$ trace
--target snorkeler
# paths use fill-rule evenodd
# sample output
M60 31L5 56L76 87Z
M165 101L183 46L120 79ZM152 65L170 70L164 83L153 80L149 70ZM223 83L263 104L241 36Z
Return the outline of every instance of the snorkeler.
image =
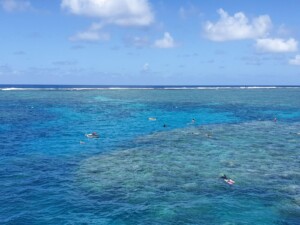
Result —
M224 173L220 178L224 179L228 179L226 175Z
M86 134L86 137L91 138L98 138L101 136L95 132L90 133L92 134Z
M220 177L222 179L227 183L231 185L232 185L236 182L235 181L229 178L224 174Z
M212 134L210 133L208 133L204 135L207 137L210 138L212 137Z

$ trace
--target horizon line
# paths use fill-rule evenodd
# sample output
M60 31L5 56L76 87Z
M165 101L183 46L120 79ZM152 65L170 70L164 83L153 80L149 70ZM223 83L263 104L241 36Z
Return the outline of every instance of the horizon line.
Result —
M0 87L11 86L92 86L113 87L300 87L300 84L287 84L283 85L273 84L198 84L194 85L188 84L0 84Z

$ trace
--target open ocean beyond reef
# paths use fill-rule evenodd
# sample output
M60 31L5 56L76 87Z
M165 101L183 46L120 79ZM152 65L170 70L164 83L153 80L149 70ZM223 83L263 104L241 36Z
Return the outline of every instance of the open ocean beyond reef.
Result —
M150 87L127 87L63 86L2 86L0 93L0 224L26 224L31 225L66 224L133 225L183 225L188 224L211 225L300 225L300 87ZM219 178L224 173L236 182L231 186ZM96 132L101 136L97 139L87 138L85 134Z

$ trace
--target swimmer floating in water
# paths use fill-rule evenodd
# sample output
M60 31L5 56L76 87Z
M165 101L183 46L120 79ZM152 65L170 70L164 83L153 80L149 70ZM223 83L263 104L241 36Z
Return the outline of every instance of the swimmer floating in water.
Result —
M99 138L100 137L99 134L95 133L97 132L93 132L90 134L86 134L86 137L91 138Z
M230 185L232 185L236 182L235 181L229 178L224 174L220 177L220 178L224 180L224 181Z
M204 135L207 137L210 138L212 137L212 134L210 133L208 133Z

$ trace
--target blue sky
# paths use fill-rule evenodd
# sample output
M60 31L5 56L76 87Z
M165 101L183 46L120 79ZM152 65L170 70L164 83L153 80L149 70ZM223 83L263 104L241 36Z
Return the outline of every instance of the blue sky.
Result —
M0 0L0 41L1 45L0 56L0 83L5 84L100 84L183 85L300 85L300 19L299 15L300 0L262 0L253 1L219 0L191 0L187 1L173 0L32 0Z

